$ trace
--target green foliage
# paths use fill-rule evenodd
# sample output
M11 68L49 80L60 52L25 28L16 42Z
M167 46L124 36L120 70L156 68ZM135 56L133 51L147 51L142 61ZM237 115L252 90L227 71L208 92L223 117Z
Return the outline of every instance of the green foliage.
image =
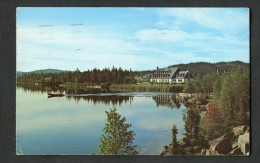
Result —
M216 138L217 138L225 133L226 129L225 130L225 125L223 119L223 118L216 103L217 102L212 102L208 104L208 108L204 116L201 120L201 128L205 129L204 130L203 134L208 140L212 140Z
M188 98L188 103L186 104L195 106L198 105L204 105L208 103L206 99L198 96L195 96L193 97L189 99Z
M219 136L231 131L232 128L241 125L249 125L250 121L250 83L249 69L245 68L238 67L233 69L229 72L221 76L219 75L213 83L213 102L208 109L204 118L202 119L203 127L207 132L206 136L207 136L209 140L215 139Z
M222 83L221 87L220 96L218 102L222 115L223 116L225 121L229 126L229 127L233 127L239 125L249 125L250 103L250 93L249 89L250 89L249 77L250 79L249 72L247 69L240 68L236 68L231 71L222 78Z
M194 93L195 92L194 83L195 82L189 81L185 86L183 90L184 93Z
M196 155L200 153L201 149L206 148L208 148L208 142L203 135L203 131L200 127L201 112L200 111L196 109L189 108L184 112L183 117L183 119L185 123L184 128L185 126L185 133L183 134L183 138L177 141L176 134L177 136L178 131L176 125L173 125L172 132L172 146L171 153L174 155Z
M174 156L175 155L179 154L179 145L177 141L177 138L178 130L175 124L174 124L172 128L172 147L171 152Z
M136 149L137 146L133 146L132 144L134 139L134 135L135 135L134 131L128 130L131 126L131 124L129 124L125 123L126 119L116 112L118 110L115 108L111 109L110 108L110 112L106 111L107 117L107 121L103 130L104 134L101 137L99 146L100 154L107 155L135 155L139 154L140 150L141 149Z
M206 148L208 145L208 144L205 138L202 136L200 126L200 118L201 120L200 112L196 109L188 108L186 112L184 117L185 125L184 124L185 130L184 136L182 139L182 143L181 147L183 148L182 151L183 151L188 155L193 155L199 153L201 153L200 152L202 148Z
M202 84L202 79L201 75L197 75L197 76L194 81L191 82L193 82L194 90L196 93L202 93L203 92L202 87L203 82Z
M213 95L213 97L216 102L220 96L221 86L222 83L220 82L222 82L220 78L218 76L213 83L213 88L212 89L214 97Z
M173 85L172 87L171 85L169 91L172 92L179 93L177 92L182 92L184 88L184 85Z

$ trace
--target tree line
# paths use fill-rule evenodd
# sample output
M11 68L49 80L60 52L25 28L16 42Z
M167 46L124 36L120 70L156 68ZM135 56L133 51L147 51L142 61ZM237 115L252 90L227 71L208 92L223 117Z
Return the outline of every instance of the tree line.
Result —
M20 82L44 82L48 77L48 82L67 83L76 83L95 84L99 84L109 82L112 84L126 84L135 83L134 77L135 73L133 71L129 70L123 70L123 69L119 67L119 68L112 67L112 69L108 68L100 69L94 68L93 70L89 70L81 72L78 68L74 71L68 71L60 73L48 73L48 74L32 72L28 73L25 73L17 77L17 81Z

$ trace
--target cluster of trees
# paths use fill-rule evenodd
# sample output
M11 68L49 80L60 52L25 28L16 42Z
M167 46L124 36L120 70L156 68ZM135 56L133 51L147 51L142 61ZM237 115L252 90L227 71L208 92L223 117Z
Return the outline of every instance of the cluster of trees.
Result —
M240 68L236 68L238 69L234 69L225 75L217 79L213 84L213 101L210 103L209 108L204 118L202 119L204 123L203 123L208 135L207 135L209 139L213 139L218 136L224 133L230 131L234 127L241 125L250 125L250 75L248 69Z
M136 82L134 78L135 73L130 70L124 70L121 68L117 68L113 67L112 69L108 68L105 68L101 70L96 68L82 72L78 69L74 71L69 71L58 73L47 73L49 74L35 72L27 73L25 73L17 77L17 81L20 82L40 82L44 81L44 79L48 78L51 80L48 82L54 82L67 83L65 82L74 83L92 83L97 84L109 82L114 84L118 84L127 83L127 84L134 83Z
M208 96L213 92L213 83L222 75L215 74L217 73L211 73L213 74L208 74L201 76L199 73L196 77L195 80L189 81L185 86L183 90L183 92L188 93L196 93L197 95Z
M241 67L237 67L222 75L213 74L209 74L202 76L198 76L195 80L190 82L185 86L184 91L190 93L195 93L204 97L211 97L208 105L208 109L205 114L201 120L201 127L206 131L205 136L210 140L214 139L223 134L230 131L234 127L241 125L249 125L250 121L250 79L249 68Z
M185 123L184 128L185 128L185 132L180 140L177 140L177 137L178 131L177 127L174 123L172 130L172 148L171 153L174 155L196 155L200 153L201 149L209 147L208 146L208 142L204 136L203 131L200 127L201 112L196 109L190 108L188 108L183 116L183 119Z

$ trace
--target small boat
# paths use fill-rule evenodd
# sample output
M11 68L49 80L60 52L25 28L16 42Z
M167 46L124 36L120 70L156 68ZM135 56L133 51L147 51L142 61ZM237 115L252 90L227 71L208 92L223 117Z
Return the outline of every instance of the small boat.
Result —
M48 96L51 97L63 97L65 95L63 94L58 94L48 93Z

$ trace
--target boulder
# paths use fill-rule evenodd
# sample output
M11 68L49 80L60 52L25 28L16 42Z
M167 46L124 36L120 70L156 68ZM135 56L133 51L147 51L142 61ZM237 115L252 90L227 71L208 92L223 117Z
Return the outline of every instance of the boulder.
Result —
M206 150L205 155L208 156L216 156L221 155L216 151Z
M240 149L243 155L249 155L250 149L250 148L249 144L242 144L240 147Z
M250 127L247 127L246 131L244 132L246 133L250 133Z
M212 143L209 150L212 151L216 151L220 154L224 154L225 155L229 153L232 149L232 143L234 138L234 134L232 133L228 133L230 134L226 134L218 138L212 142L210 143Z
M161 153L161 155L165 156L170 155L171 155L171 145L167 146L168 145L162 147L163 149Z
M232 149L234 149L238 147L237 139L232 145Z
M244 134L239 136L238 139L238 144L239 148L242 144L249 144L250 142L250 133L247 132L245 133Z
M205 155L207 150L208 149L202 149L201 151L201 155Z
M244 126L240 126L233 128L234 135L237 136L244 134L244 133L247 129L247 126L243 125Z
M249 155L250 151L250 131L249 127L245 126L240 126L233 128L233 132L231 132L220 137L214 140L209 142L210 146L210 148L208 149L202 149L201 152L202 155L245 155Z
M229 155L243 155L243 154L240 148L236 147L236 148L232 150L232 151L227 154Z
M244 134L239 136L238 139L238 146L241 150L244 155L248 155L248 154L250 151L250 134L249 132L245 132Z

